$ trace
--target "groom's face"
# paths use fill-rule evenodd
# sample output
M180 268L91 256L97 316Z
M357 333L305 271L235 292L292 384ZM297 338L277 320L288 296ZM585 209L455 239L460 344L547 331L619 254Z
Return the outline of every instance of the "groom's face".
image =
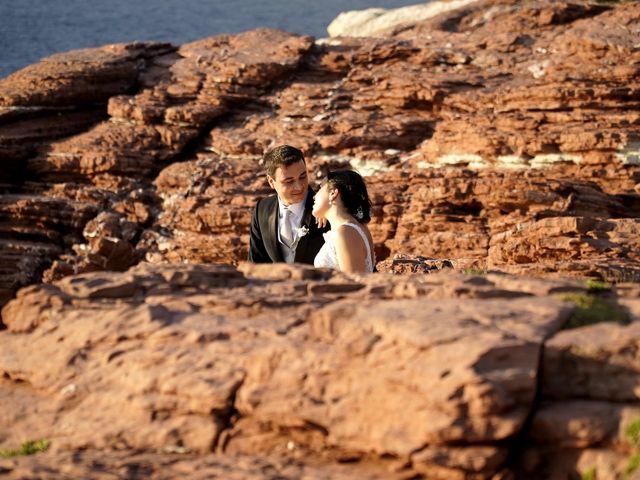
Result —
M308 179L305 161L301 160L288 166L280 166L275 170L274 178L267 176L270 186L275 189L280 199L287 205L298 203L304 201L305 195L308 189Z

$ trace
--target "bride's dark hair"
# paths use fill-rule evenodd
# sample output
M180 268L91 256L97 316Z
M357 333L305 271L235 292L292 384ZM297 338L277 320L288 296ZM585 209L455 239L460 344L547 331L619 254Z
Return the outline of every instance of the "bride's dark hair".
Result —
M361 223L368 223L371 219L371 204L364 180L360 174L351 170L336 171L329 172L326 181L330 187L339 190L343 204L349 213L355 217Z

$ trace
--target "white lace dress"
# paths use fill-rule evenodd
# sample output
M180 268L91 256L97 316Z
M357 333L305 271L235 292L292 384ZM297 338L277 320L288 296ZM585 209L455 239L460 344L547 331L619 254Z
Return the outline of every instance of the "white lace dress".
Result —
M314 266L317 268L328 268L339 269L338 259L334 240L336 232L330 231L323 234L325 242L314 259ZM363 240L367 250L366 267L366 272L373 272L375 260L375 254L372 254L369 242L366 234L361 226L351 223L345 223L344 225L354 228L359 233Z

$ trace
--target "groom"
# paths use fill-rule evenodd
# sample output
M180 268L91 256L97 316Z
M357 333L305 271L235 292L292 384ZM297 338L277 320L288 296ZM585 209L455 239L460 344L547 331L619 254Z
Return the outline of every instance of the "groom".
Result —
M305 160L301 151L288 145L280 145L264 155L264 169L270 186L275 190L275 194L259 200L253 212L252 218L248 261L256 263L272 263L277 262L313 264L314 259L324 242L322 234L328 229L318 227L311 213L313 205L314 192L309 187Z

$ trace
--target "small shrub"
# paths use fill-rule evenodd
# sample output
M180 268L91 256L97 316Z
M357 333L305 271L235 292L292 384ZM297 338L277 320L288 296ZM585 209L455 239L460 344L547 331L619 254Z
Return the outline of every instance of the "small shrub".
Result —
M630 478L630 477L640 466L640 452L635 452L637 453L632 454L628 462L624 472L625 476L625 478Z
M22 444L20 448L16 449L0 449L0 458L9 458L18 456L33 455L33 454L46 451L50 445L50 441L45 439L38 440L32 440L26 441Z
M611 291L611 286L606 282L599 281L594 279L588 279L586 282L586 287L590 293L594 293L598 292Z
M596 480L596 471L595 467L591 467L583 472L581 475L581 480Z
M628 324L630 320L628 313L623 308L613 304L596 295L581 293L568 293L557 296L562 300L576 304L576 309L564 325L563 329L572 329L603 322L615 322L621 324Z
M474 268L468 268L463 271L465 275L470 275L483 276L487 274L487 271L482 269Z
M625 430L625 436L632 446L634 450L628 461L624 471L624 478L627 479L640 467L640 418L637 418L629 423Z
M629 442L636 448L640 448L640 418L637 418L629 424L625 430L625 435Z

